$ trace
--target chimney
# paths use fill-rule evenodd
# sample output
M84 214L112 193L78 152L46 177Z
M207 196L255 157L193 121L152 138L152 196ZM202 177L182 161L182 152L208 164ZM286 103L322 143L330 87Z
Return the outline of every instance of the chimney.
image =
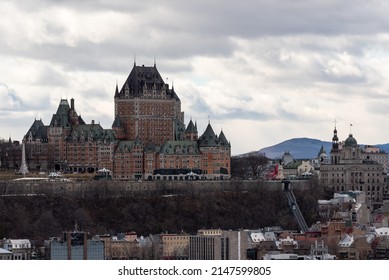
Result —
M71 109L74 110L74 98L71 98Z
M95 125L95 120L92 120L92 125Z

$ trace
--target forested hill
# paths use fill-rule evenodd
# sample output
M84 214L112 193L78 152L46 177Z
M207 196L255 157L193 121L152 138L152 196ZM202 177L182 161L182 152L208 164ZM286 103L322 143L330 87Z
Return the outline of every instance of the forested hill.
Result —
M154 195L142 197L122 197L110 198L102 197L83 199L68 197L24 196L14 196L0 197L0 238L27 238L41 241L53 236L60 236L62 231L73 229L76 222L80 228L92 234L101 234L134 231L141 235L156 234L166 232L177 233L182 231L195 234L200 228L242 229L256 229L267 226L279 225L288 229L297 229L295 222L289 211L286 199L282 191L270 191L265 188L260 188L247 191L237 189L233 191L213 191L195 193L160 195ZM323 198L323 194L317 187L306 191L296 191L296 196L308 224L314 223L316 219L316 200Z

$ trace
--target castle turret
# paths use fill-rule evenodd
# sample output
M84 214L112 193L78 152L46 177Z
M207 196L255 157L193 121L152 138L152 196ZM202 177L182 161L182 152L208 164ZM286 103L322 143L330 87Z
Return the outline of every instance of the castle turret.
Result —
M193 123L191 119L185 131L185 136L186 140L192 141L196 141L198 138L198 134L196 126Z

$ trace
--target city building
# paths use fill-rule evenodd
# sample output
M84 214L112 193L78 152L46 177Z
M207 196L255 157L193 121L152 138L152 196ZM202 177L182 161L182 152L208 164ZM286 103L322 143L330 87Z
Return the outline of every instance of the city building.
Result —
M23 140L26 146L26 163L29 170L55 170L65 172L85 172L94 173L101 169L109 170L113 178L125 180L185 180L206 179L217 180L230 178L230 168L231 146L222 130L217 136L209 122L203 134L199 135L196 122L190 120L185 127L184 113L181 109L181 102L173 87L164 82L156 66L139 66L135 64L120 91L117 84L114 96L114 120L111 128L105 129L93 120L88 125L76 111L75 100L61 99L57 111L53 115L49 125L45 125L42 120L35 120L27 132Z
M388 193L387 176L383 165L378 162L371 159L371 154L377 154L372 152L366 153L364 149L360 148L356 140L351 133L344 143L340 143L339 140L336 127L335 127L332 140L332 148L327 162L322 162L320 166L320 181L323 186L336 192L355 191L357 190L362 191L366 194L367 204L372 209L379 208L383 203L384 194Z
M165 259L171 259L184 260L189 259L189 242L190 236L187 234L161 234L162 245L163 247L162 258Z
M5 239L1 241L1 242L3 249L11 253L11 258L14 260L30 260L31 258L32 252L32 248L30 240L26 239ZM3 251L3 254L4 252L7 256L7 253Z
M314 167L311 163L310 161L304 161L304 159L301 163L301 165L299 165L297 169L298 169L298 175L301 176L310 176L314 174Z
M247 251L250 247L249 240L249 231L233 231L231 230L225 231L218 229L208 229L206 230L199 230L197 235L189 237L189 260L247 260Z
M99 238L104 241L105 255L105 260L121 260L140 259L140 248L139 243L137 240L137 233L133 232L122 234L117 234L116 236L106 235L100 235Z
M100 239L88 239L88 234L85 232L76 230L74 231L69 231L63 232L62 238L53 238L47 241L46 242L49 252L48 259L53 260L104 260L105 258L104 251L105 253L104 245L104 241Z
M329 200L318 200L318 204L319 216L324 219L328 220L333 219L340 219L344 221L351 221L364 225L370 223L370 211L367 206L366 201L366 196L364 192L360 191L348 191L350 192L338 193L334 193L334 197Z
M4 249L0 248L0 260L12 260L12 252L9 251Z

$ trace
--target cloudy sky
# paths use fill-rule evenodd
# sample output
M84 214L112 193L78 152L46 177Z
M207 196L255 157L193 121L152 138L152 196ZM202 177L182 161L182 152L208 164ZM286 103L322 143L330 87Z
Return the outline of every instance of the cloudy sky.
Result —
M203 132L209 119L217 135L222 129L231 142L233 155L253 151L296 137L306 137L330 141L335 119L341 141L346 139L353 123L352 132L359 143L376 144L389 142L389 133L385 127L389 112L389 2L376 0L335 1L265 0L249 0L235 1L207 0L185 1L180 0L162 1L153 0L145 1L103 0L98 1L58 0L11 1L1 0L0 5L0 138L21 140L36 117L48 125L62 98L75 98L76 109L88 124L94 119L105 128L110 128L113 121L114 104L113 99L116 82L121 87L132 68L135 56L137 65L152 66L156 57L157 68L169 84L173 84L181 100L186 122L190 120L197 121L199 133Z

